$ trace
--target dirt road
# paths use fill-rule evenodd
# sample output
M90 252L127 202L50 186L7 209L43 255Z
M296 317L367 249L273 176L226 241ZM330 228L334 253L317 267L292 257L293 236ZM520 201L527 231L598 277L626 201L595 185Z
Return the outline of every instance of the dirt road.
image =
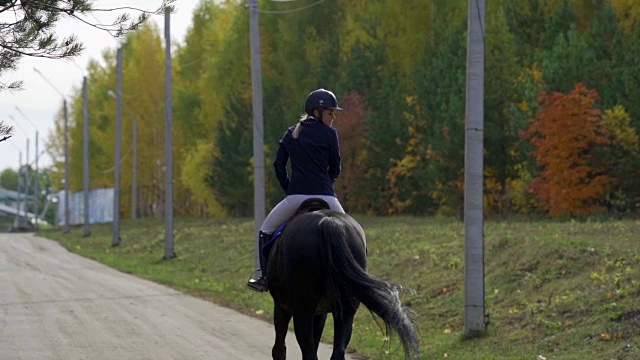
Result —
M0 360L24 359L33 360L61 359L68 360L80 359L149 360L173 359L180 360L211 359L230 360L271 360L270 354L274 333L273 325L186 295L164 286L119 272L96 262L68 252L55 242L28 234L0 234ZM301 359L301 354L291 332L287 338L288 359ZM329 359L331 347L323 344L318 354L321 359Z

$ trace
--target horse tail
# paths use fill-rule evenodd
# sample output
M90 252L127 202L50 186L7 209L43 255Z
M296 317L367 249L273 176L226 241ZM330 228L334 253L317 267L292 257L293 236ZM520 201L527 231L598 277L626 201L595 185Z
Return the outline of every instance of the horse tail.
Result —
M358 301L364 305L384 322L387 334L397 333L402 343L406 358L415 359L419 358L419 344L414 322L414 313L408 308L401 305L399 292L406 289L400 285L389 283L367 273L366 268L366 240L361 226L347 214L328 212L324 218L318 223L324 242L323 258L328 270L328 281L330 290L337 294L336 299L349 299L349 306L355 306ZM363 250L354 254L352 249L357 247ZM338 307L347 305L338 303Z

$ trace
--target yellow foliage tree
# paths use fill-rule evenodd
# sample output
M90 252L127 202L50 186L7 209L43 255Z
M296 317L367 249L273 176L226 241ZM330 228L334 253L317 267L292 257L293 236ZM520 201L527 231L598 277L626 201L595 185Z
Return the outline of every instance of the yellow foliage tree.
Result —
M220 121L224 102L219 90L214 85L218 84L213 73L221 51L225 33L228 28L233 12L232 3L218 4L211 2L201 2L194 12L192 25L187 32L184 46L179 47L174 60L175 77L174 86L174 128L179 137L180 148L176 148L175 162L181 164L176 169L176 177L180 180L177 185L182 191L180 196L182 213L186 215L221 215L220 207L217 203L212 193L204 181L214 152L216 124Z
M637 0L610 0L616 12L616 14L624 31L626 35L631 35L634 31L640 24L640 6L638 6Z
M602 116L602 122L607 131L610 142L608 157L606 163L610 174L615 180L615 191L609 195L608 200L609 206L612 211L619 212L634 211L640 202L640 162L639 158L640 152L640 138L637 134L633 126L631 117L621 105L617 105L613 109L605 110Z
M623 106L618 105L611 109L605 110L602 117L603 124L608 130L612 145L617 146L624 150L630 152L633 156L637 156L640 151L640 139L632 125L630 116L626 111Z

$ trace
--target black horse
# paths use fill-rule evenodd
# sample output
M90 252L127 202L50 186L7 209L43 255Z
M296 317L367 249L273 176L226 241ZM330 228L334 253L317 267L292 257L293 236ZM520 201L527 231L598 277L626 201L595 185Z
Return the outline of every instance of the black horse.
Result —
M400 306L399 291L403 287L382 281L366 272L366 242L363 229L351 216L330 210L320 210L299 214L291 220L271 249L267 266L267 278L270 292L274 301L274 322L276 337L272 352L273 360L282 360L286 358L285 338L290 320L293 316L295 336L302 352L303 360L317 360L317 350L328 313L332 313L334 324L334 339L331 360L344 360L346 348L351 338L353 320L360 302L383 320L387 332L394 331L399 335L407 358L418 358L418 340L409 310Z

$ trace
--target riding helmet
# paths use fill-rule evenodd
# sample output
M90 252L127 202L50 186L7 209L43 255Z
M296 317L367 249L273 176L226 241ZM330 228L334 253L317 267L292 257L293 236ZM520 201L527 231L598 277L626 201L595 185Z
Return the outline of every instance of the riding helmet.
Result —
M320 88L311 92L306 98L304 110L306 114L312 115L314 109L327 109L344 110L338 106L337 100L335 96L331 91Z

